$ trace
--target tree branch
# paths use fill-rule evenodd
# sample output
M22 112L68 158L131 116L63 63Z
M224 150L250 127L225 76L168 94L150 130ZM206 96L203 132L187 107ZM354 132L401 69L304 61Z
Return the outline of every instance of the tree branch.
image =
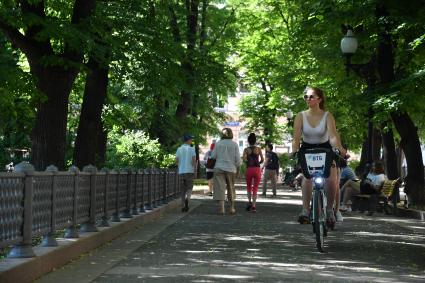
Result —
M38 33L42 31L44 25L40 22L46 18L44 1L40 1L36 3L32 4L25 0L20 0L21 10L24 17L24 21L25 21L25 17L29 16L36 17L40 20L30 23L30 25L26 26L25 35L30 38L34 39ZM49 40L45 40L42 44L49 44Z
M96 0L76 0L74 4L72 17L70 22L74 25L80 25L83 21L88 19L94 12L96 4ZM82 61L83 57L83 53L82 53L81 49L74 48L73 49L69 43L65 42L65 46L64 50L63 57L77 63Z
M227 28L228 24L230 23L230 19L232 19L238 7L234 8L232 8L232 10L231 15L227 18L225 23L224 23L223 27L220 32L218 36L214 38L212 42L208 48L207 53L206 51L206 55L213 46L217 43L219 38L221 38L221 37L224 33Z
M205 54L205 48L204 44L206 40L207 36L206 29L207 8L209 3L208 4L208 0L202 0L201 26L200 35L200 45L199 43L200 49L202 54Z
M21 33L15 28L7 24L0 19L0 30L3 32L5 36L9 38L13 45L18 48L25 52L24 50L28 50L30 46L30 43L28 39Z
M178 26L177 17L174 9L171 3L170 5L169 3L168 8L170 16L170 25L172 32L174 41L177 42L181 42L181 40L180 31Z

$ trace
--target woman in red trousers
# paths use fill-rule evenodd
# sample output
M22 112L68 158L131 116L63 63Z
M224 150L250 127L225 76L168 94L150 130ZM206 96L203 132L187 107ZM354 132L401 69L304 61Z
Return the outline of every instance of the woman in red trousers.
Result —
M258 189L261 178L261 170L260 165L264 160L262 152L260 147L256 146L256 135L252 132L248 137L249 147L245 148L243 152L243 160L246 164L247 167L246 172L247 193L248 199L247 211L256 212L256 202Z

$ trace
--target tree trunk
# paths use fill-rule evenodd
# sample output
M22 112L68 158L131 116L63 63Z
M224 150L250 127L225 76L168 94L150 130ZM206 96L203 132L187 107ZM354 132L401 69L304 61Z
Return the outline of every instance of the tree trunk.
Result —
M381 128L383 148L384 156L385 168L388 179L393 180L398 178L399 177L397 165L397 154L396 154L394 138L392 129L387 129L389 130L384 129L385 125L384 123Z
M86 77L86 82L82 107L74 150L74 163L77 167L82 168L87 164L95 165L99 167L103 165L104 158L106 149L104 145L105 141L105 133L103 129L101 117L103 108L107 94L109 66L105 66L94 60L90 59L88 64L89 72Z
M391 116L398 132L401 138L400 145L405 155L407 164L407 177L405 178L406 184L406 191L412 204L421 205L425 205L424 171L424 168L419 138L417 132L417 128L407 113L391 113Z
M382 142L382 138L381 133L378 129L374 127L373 129L372 142L372 162L376 160L381 160L382 158L381 154Z
M36 80L37 90L46 97L40 99L37 109L35 123L32 133L32 162L37 170L44 170L46 166L53 164L61 170L64 169L68 104L69 95L79 70L73 66L82 62L84 50L83 46L79 49L72 48L68 41L63 42L63 53L56 54L52 45L52 39L47 36L45 19L47 21L45 1L19 1L20 5L16 8L21 10L23 19L37 18L31 21L26 20L22 22L25 26L19 29L9 25L0 18L0 28L10 40L13 47L18 48L25 54L29 63L31 73ZM85 29L84 20L89 18L95 10L96 0L74 0L71 23L76 28ZM52 56L61 58L61 63L47 64L43 60Z
M181 92L181 98L180 102L177 107L176 112L176 116L178 120L181 120L187 116L187 115L192 113L193 95L193 89L195 82L195 73L194 60L197 36L198 18L199 0L185 0L187 13L186 16L187 31L186 33L187 39L186 46L187 46L185 59L182 63L182 68L186 78L186 84L184 88Z
M366 165L368 162L368 148L369 140L368 136L366 136L363 142L361 153L359 166L358 171L359 172L363 174L365 173ZM360 175L359 177L361 177Z
M381 154L382 138L379 130L373 127L373 125L369 125L370 129L369 129L367 134L363 143L360 162L359 167L360 172L365 173L368 167L370 168L371 163L376 160L381 160Z
M77 74L77 70L69 71L58 68L45 68L36 70L32 69L33 74L38 78L37 88L46 96L47 100L38 104L34 128L32 134L32 162L37 170L44 170L48 165L56 165L60 170L64 169L67 118L68 108L68 97Z
M416 127L407 112L392 112L390 115L401 138L400 145L405 153L407 165L406 189L412 204L425 205L424 170L419 138ZM380 32L378 34L379 39L377 65L382 84L387 84L395 81L395 77L394 70L395 60L393 52L393 43L391 35L391 21L384 19L390 16L385 2L377 4L376 11L376 16Z

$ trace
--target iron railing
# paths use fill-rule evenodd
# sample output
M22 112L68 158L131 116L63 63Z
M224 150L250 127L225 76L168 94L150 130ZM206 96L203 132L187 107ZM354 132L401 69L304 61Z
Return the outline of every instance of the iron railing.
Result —
M36 172L30 163L20 163L15 168L15 172L5 173L0 173L0 248L13 246L8 255L9 258L35 257L32 247L33 238L42 238L41 246L58 246L55 236L59 231L65 230L64 238L79 238L79 232L96 232L98 227L108 227L110 222L118 222L123 218L129 218L164 204L176 197L179 191L179 178L176 170L160 169L147 169L118 171L105 169L99 171L93 166L87 166L80 172L77 167L72 167L67 171L58 171L55 166L50 166L43 172Z

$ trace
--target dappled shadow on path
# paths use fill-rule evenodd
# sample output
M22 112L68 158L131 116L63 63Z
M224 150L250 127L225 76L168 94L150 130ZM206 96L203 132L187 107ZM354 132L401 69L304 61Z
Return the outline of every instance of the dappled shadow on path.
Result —
M119 280L123 282L232 282L240 280L247 282L285 282L292 281L301 282L322 281L347 282L423 282L425 265L424 261L425 249L424 224L417 221L380 216L368 217L359 213L347 217L342 225L338 225L336 230L330 233L326 240L327 253L321 254L315 249L314 236L310 225L298 225L295 220L299 209L299 195L295 196L290 192L281 192L277 198L262 198L258 204L258 213L251 213L244 210L245 202L241 196L238 200L236 215L217 216L216 203L210 199L201 198L202 204L120 263L98 278L95 282L111 282Z

